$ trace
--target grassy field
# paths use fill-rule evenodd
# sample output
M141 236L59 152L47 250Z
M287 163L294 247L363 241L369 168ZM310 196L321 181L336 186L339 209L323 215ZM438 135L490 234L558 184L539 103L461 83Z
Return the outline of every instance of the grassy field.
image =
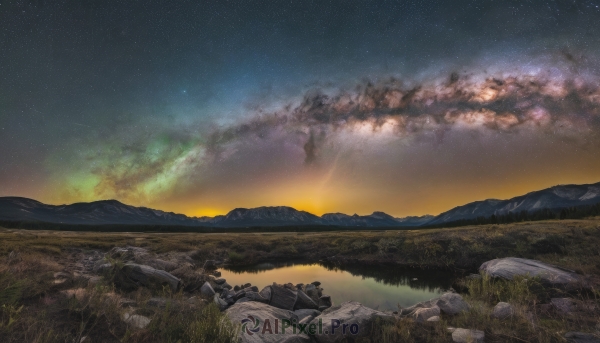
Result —
M91 286L76 278L65 284L53 284L54 273L68 270L76 253L95 251L105 252L116 246L139 246L158 254L186 252L201 264L206 259L220 260L235 265L252 264L264 261L320 261L347 266L394 265L427 269L443 269L473 272L486 260L507 256L532 258L560 265L592 277L595 281L600 273L600 218L582 220L547 221L428 230L303 233L245 233L241 234L155 233L106 233L0 229L0 342L78 342L87 335L85 342L204 342L233 341L233 334L220 312L208 301L200 301L183 309L180 304L187 304L190 294L164 292L159 294L142 291L126 293L116 288L107 275L100 283ZM444 342L450 340L446 326L455 326L477 328L486 332L486 341L509 342L560 342L563 332L574 330L592 332L597 324L598 291L563 295L576 298L596 309L569 317L545 314L543 305L556 290L539 289L533 281L526 285L485 279L479 280L462 280L462 286L469 292L464 295L473 306L470 312L433 324L423 325L404 319L391 326L387 324L378 326L373 341L423 341ZM153 319L145 330L135 330L120 319L124 310L119 304L119 299L133 298L140 304L157 295L171 300L174 307L148 308L144 313ZM517 317L501 323L488 315L496 301L510 301L517 308ZM74 297L64 297L65 291L81 289Z

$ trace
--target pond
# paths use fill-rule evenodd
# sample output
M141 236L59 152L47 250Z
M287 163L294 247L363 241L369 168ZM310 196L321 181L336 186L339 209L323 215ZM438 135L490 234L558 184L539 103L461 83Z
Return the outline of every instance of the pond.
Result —
M260 289L275 282L282 284L291 283L295 285L301 283L307 284L317 280L322 283L323 293L331 296L335 305L347 301L357 301L368 307L381 310L398 310L398 305L404 308L438 296L445 290L451 287L454 275L449 272L397 269L388 266L350 267L341 268L320 264L281 264L263 263L251 267L222 269L222 276L232 286L250 283Z

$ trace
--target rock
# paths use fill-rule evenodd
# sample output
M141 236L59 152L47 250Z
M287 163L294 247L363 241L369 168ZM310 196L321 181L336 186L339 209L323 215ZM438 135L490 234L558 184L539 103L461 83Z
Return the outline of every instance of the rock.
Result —
M252 291L248 291L246 292L245 293L245 297L252 301L257 301L259 302L268 303L268 300L262 297L259 293Z
M430 318L436 316L439 318L440 312L440 308L436 306L429 308L421 308L416 310L412 315L412 316L416 322L421 323L426 321Z
M243 284L242 287L241 285L242 289L251 287L252 285L249 283L245 283L247 284Z
M278 284L274 283L271 287L271 299L269 303L270 305L281 309L288 310L293 310L297 299L297 291L290 290L290 289Z
M315 340L320 343L332 343L342 341L345 337L354 340L361 337L369 337L371 333L372 322L378 318L385 320L394 320L393 316L368 308L357 302L350 301L330 308L322 313L311 321L309 325L314 324L318 326L320 320L323 326L323 333L317 332L314 336ZM349 329L358 328L358 333L354 336ZM332 324L339 324L339 327L334 329ZM343 330L344 325L346 329L344 334Z
M137 302L135 300L124 298L122 298L118 300L118 306L121 308L132 308L137 306Z
M311 309L298 309L300 310L295 310L294 312L297 316L300 321L308 317L311 317L311 319L320 315L322 313L318 311Z
M202 295L210 297L214 296L216 293L210 284L211 283L205 282L201 288L200 291Z
M333 303L330 296L328 295L323 295L319 298L318 309L319 311L323 311L328 308L330 308L333 304Z
M484 332L479 330L474 330L458 328L452 332L452 336L453 342L460 343L484 343Z
M222 275L220 271L213 271L213 275L217 277L221 277L221 275Z
M295 286L297 290L303 290L304 288L304 284L302 283L300 283L296 285Z
M263 298L267 299L268 302L272 301L271 300L272 291L270 286L267 286L263 288L259 293Z
M241 287L237 285L233 287L233 289L236 293L237 292L242 289L241 288Z
M147 327L149 324L151 320L147 317L140 315L136 314L124 313L122 318L124 322L133 326L139 329L143 329Z
M584 286L584 279L573 271L539 261L527 259L510 257L510 258L495 259L482 264L479 270L487 274L492 277L496 277L511 280L516 276L523 276L538 277L544 283L549 285L562 286L568 288L575 288L579 286Z
M450 315L454 315L469 309L468 305L462 298L459 294L453 293L445 293L439 298L432 299L424 302L418 303L410 307L402 309L399 313L403 316L408 316L413 314L417 310L423 308L427 308L438 307L442 313Z
M226 279L222 278L215 278L214 281L216 284L221 285L225 283L226 281Z
M238 304L236 303L242 303L252 301L252 300L246 297L243 297L234 302L234 303ZM231 305L233 305L232 303Z
M222 299L217 295L215 294L214 298L213 299L221 311L224 311L229 305L226 301Z
M139 286L144 286L151 289L162 290L162 286L168 285L174 293L178 290L181 283L179 279L164 270L158 270L148 266L130 263L126 263L119 271L116 283L125 288L136 288Z
M440 321L440 317L438 316L433 316L429 318L428 317L427 322L438 322Z
M600 337L596 335L588 333L576 332L568 332L564 336L569 343L600 343Z
M292 332L291 326L285 330L285 334L282 334L282 319L298 321L298 317L293 312L273 307L263 303L249 301L247 302L237 303L233 305L225 312L233 324L242 325L246 324L246 332L240 334L240 341L246 343L260 343L264 342L269 343L282 342L310 342L310 338L306 337L302 337L300 341L293 341L299 335ZM273 335L268 332L262 333L263 327L265 327L266 320L269 320L270 325ZM275 334L275 319L279 319L278 334ZM255 329L255 322L260 323ZM286 341L286 339L293 339L290 341Z
M471 274L466 277L468 279L477 279L477 280L482 278L480 274Z
M295 310L302 309L318 309L319 307L311 298L302 291L298 289L297 294L297 299L295 304L294 307ZM330 308L331 304L329 304Z
M101 263L96 264L93 268L94 273L101 274L102 274L110 270L112 266L110 263L105 263L102 261L100 261Z
M576 309L576 304L574 300L569 298L551 298L551 303L558 312L565 314L572 312Z
M318 288L314 285L312 284L310 284L306 286L304 291L313 301L314 302L318 304L319 303L319 299L320 297Z
M217 268L216 261L214 260L206 260L203 266L203 269L206 271L213 271Z
M439 299L436 304L440 309L444 313L450 315L454 315L469 309L469 306L463 299L459 294L453 293L444 293Z
M317 287L321 285L321 282L317 281L313 281L311 284Z
M508 303L504 302L498 302L492 311L491 317L493 318L500 319L505 319L510 317L514 314L514 310L512 306Z

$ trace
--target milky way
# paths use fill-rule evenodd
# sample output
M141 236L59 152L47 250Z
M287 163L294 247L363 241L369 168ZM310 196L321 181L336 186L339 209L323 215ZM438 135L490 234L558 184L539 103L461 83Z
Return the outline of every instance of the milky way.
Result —
M327 212L368 213L379 209L397 216L435 214L462 203L487 198L506 198L556 184L600 181L600 54L600 2L511 1L413 2L309 2L282 4L253 1L224 6L217 4L187 4L164 6L158 3L81 5L10 2L0 13L1 28L0 85L0 195L19 195L56 203L115 198L129 203L197 215L218 215L238 206L287 205L319 214Z

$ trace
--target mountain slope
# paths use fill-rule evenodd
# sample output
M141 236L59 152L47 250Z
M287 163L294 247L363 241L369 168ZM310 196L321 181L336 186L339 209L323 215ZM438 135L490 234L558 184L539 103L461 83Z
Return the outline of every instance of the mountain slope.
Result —
M490 199L486 200L473 202L465 205L456 207L446 212L442 213L423 225L436 225L466 219L473 219L479 217L490 217L493 215L503 215L511 212L518 213L523 211L530 212L543 209L556 209L577 206L595 204L600 202L600 183L595 184L579 185L560 185L541 190L528 193L524 195L505 200Z
M69 205L47 205L31 199L16 197L0 197L0 219L11 221L34 221L55 223L92 225L115 224L150 225L198 225L198 221L184 215L141 207L137 207L126 205L115 200L106 200L87 203L77 203Z

